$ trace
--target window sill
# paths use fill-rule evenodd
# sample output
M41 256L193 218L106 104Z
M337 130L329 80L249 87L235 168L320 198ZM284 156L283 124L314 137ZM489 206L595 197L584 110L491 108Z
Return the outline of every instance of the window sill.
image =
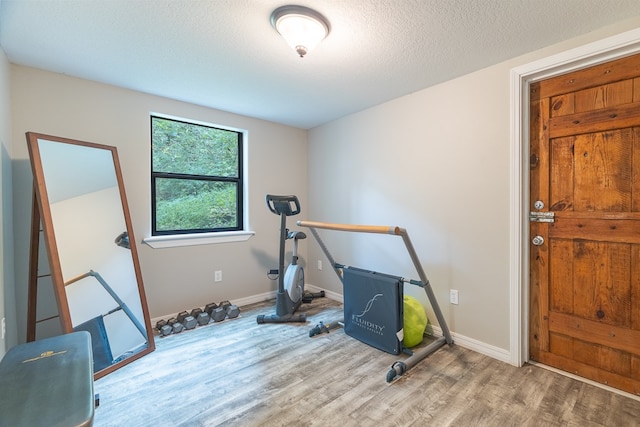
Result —
M231 232L208 233L198 234L190 234L163 236L153 236L143 239L143 243L155 249L159 249L173 247L191 246L246 241L256 233L252 231L233 231Z

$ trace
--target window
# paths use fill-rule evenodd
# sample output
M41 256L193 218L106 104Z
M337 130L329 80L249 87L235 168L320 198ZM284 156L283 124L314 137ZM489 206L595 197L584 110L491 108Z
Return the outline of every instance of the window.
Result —
M151 178L152 219L152 236L233 231L243 231L243 133L237 131L156 116L151 116L152 169Z

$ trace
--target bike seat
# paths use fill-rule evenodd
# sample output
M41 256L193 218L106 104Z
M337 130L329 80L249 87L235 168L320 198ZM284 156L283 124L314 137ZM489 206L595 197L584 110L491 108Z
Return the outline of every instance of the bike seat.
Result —
M304 239L307 237L305 233L300 231L289 231L286 238L288 239L292 239L299 240Z

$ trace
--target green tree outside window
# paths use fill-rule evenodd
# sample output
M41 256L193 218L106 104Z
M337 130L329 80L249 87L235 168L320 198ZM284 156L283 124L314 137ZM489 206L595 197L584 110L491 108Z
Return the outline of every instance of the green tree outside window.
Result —
M242 159L243 133L235 131L160 117L151 116L152 152L152 235L160 235L242 230Z

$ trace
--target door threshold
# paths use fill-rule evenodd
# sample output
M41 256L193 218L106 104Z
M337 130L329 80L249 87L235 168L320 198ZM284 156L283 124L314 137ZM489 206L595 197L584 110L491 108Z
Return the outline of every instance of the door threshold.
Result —
M605 390L614 393L634 400L640 402L640 396L621 390L615 388L580 376L571 373L548 365L530 360L531 361L526 362L527 364L548 370L559 374L582 382Z

